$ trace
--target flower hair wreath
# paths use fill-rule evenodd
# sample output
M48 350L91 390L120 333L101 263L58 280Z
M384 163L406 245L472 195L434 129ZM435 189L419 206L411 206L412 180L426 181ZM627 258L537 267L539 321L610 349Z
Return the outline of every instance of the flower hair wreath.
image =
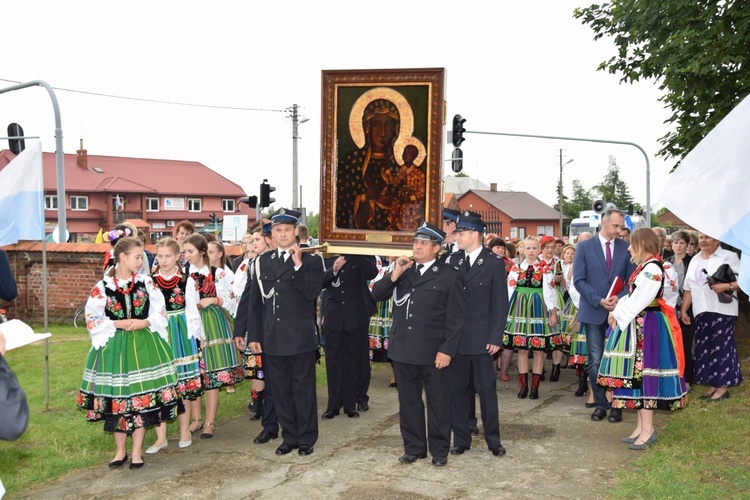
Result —
M132 236L132 231L128 228L123 229L125 230L119 229L114 229L107 233L107 237L109 242L114 242L125 236Z

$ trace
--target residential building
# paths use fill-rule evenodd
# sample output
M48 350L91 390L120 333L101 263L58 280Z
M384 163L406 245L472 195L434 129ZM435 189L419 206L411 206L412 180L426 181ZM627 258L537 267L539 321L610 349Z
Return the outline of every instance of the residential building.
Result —
M152 239L171 234L173 225L184 219L189 220L199 228L208 225L212 214L220 219L227 215L248 215L249 222L255 220L255 211L239 201L246 195L242 188L199 162L88 155L82 144L77 153L64 155L65 184L65 200L59 200L57 192L56 158L54 153L43 153L45 220L47 232L51 233L58 223L58 203L65 203L68 230L71 234L71 242L92 242L101 228L106 231L124 220L140 219L145 222L137 226L148 228ZM11 151L1 150L0 155L0 171L16 156Z
M458 204L461 210L470 210L480 214L487 226L487 232L495 233L506 239L522 239L528 236L543 234L560 237L559 212L526 192L506 191L497 191L497 183L490 183L490 190L470 189L458 198Z

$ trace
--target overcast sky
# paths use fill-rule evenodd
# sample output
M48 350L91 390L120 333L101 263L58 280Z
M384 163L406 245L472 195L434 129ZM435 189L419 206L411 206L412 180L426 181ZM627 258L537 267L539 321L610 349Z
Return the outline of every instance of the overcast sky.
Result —
M593 41L593 32L571 16L575 7L589 3L566 0L526 0L522 2L396 1L361 2L347 1L229 2L155 1L105 2L16 1L3 6L3 50L0 79L17 81L42 80L57 88L146 99L250 109L236 110L162 104L57 91L61 109L65 153L75 153L82 137L89 154L198 161L242 186L248 194L256 194L264 177L276 188L277 207L292 204L292 124L284 110L297 103L308 122L300 125L299 168L303 204L317 213L319 205L321 70L446 67L447 115L463 114L467 130L590 138L634 142L642 146L651 158L651 204L665 185L671 165L656 159L657 140L669 130L662 124L669 114L657 100L660 94L654 81L621 86L618 76L595 70L600 62L615 54L610 40ZM578 178L587 188L601 182L613 154L636 202L646 203L646 164L642 153L632 146L469 135L463 146L465 173L503 189L527 191L548 204L555 204L559 169L559 150L563 148L564 176L565 193L570 196L572 180ZM46 152L54 151L54 116L45 90L34 88L0 95L0 133L11 122L21 123L27 135L40 135ZM452 146L445 145L444 157L450 157ZM2 89L13 84L0 80Z

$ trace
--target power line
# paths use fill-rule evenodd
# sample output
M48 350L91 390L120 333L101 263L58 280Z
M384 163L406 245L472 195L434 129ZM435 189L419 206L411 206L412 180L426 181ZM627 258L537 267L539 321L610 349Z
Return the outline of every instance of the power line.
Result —
M248 111L273 112L283 113L288 111L288 109L245 108L245 107L225 106L202 104L178 102L144 98L132 97L71 89L52 87L55 90L94 96L99 97L103 97L126 100L163 104L182 106L217 109ZM19 84L23 82L0 78L0 81L16 84Z

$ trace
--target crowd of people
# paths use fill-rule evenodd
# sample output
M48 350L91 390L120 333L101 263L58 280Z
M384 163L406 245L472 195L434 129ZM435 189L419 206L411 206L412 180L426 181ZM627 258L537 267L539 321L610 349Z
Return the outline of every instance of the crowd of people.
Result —
M242 240L242 254L232 263L220 241L196 233L190 221L177 224L173 236L158 240L152 266L134 227L118 226L107 235L113 248L105 260L103 277L93 289L86 307L86 322L92 341L77 402L91 421L104 421L105 430L114 433L115 453L109 467L121 467L128 461L127 436L132 436L129 468L142 468L145 454L157 453L168 446L165 421L179 419L179 448L190 447L197 432L202 440L214 437L220 393L247 379L250 419L261 420L262 430L253 442L260 445L282 437L275 454L312 454L319 435L315 369L324 346L328 397L321 419L356 418L368 410L371 362L389 362L392 368L391 386L397 388L403 453L398 461L409 464L431 455L433 465L444 466L449 455L464 455L479 432L475 405L478 398L486 447L494 457L507 453L500 439L497 381L509 382L513 353L517 357L518 398L539 399L543 381L558 382L562 367L577 370L577 398L587 395L593 421L621 422L623 410L637 410L636 427L622 439L632 450L643 450L657 441L652 411L684 408L694 383L710 387L701 398L714 403L730 397L728 389L743 382L733 336L736 317L739 257L708 235L681 230L668 237L660 228L629 230L619 209L605 212L598 233L580 235L576 246L544 234L512 242L487 232L481 215L444 209L442 228L425 221L415 230L411 256L387 257L344 255L327 258L306 248L308 236L297 211L280 209L267 221L256 221ZM155 426L157 440L147 448L143 441L146 427Z

